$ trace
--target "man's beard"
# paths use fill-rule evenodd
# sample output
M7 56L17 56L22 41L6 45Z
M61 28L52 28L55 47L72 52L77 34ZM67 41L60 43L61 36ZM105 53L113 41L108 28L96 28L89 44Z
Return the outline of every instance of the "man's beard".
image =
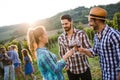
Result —
M64 28L65 32L69 32L71 29L72 28L70 24L70 27L66 27Z
M89 25L94 29L92 30L96 30L95 31L99 29L98 25Z

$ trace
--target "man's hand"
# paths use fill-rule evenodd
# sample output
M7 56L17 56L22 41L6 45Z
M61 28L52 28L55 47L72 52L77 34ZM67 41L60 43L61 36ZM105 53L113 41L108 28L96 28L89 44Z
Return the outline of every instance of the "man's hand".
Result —
M78 47L78 51L81 53L79 54L83 54L84 56L85 52L85 48L80 47L79 49Z

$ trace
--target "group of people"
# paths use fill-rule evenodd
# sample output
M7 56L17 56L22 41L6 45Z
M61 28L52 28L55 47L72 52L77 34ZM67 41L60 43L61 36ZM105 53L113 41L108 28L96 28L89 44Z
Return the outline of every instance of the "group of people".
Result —
M4 80L9 80L9 74L10 76L10 80L15 80L15 74L16 72L16 76L17 80L21 80L23 77L23 80L28 80L28 76L29 74L32 80L36 80L36 76L33 75L34 69L32 65L32 58L31 58L27 49L23 49L21 52L23 56L24 69L24 73L22 70L21 60L19 59L19 55L17 50L17 46L16 45L12 45L8 47L8 52L4 46L0 48L0 62L2 63L4 71Z
M88 62L87 56L92 57L96 56L97 55L99 56L99 60L102 74L102 80L120 80L120 32L119 32L111 27L109 26L105 23L107 15L107 11L104 9L100 7L92 7L90 11L88 16L88 22L89 26L91 26L95 32L94 39L94 45L95 46L91 47L88 36L87 35L83 30L80 30L73 27L73 21L70 15L66 14L61 16L60 19L62 27L64 31L59 37L58 39L59 47L59 52L58 52L61 58L61 60L57 61L55 54L54 54L48 50L45 46L48 42L48 38L46 30L44 26L39 26L32 28L29 29L27 33L27 39L29 48L33 54L37 56L37 61L38 67L40 71L42 76L43 76L43 80L64 80L64 75L63 77L62 71L63 67L67 72L68 78L70 80L92 80L89 63Z
M104 9L100 7L92 7L90 11L88 16L88 22L89 26L91 26L95 32L94 39L94 45L95 46L91 47L89 39L86 33L82 30L77 29L73 27L73 21L70 15L66 14L61 16L60 19L62 27L64 31L58 38L59 50L58 54L59 54L61 58L58 62L56 55L49 51L45 46L48 42L48 37L47 32L44 26L40 26L34 27L29 29L27 33L27 40L29 48L31 52L34 56L36 55L37 60L37 64L43 78L43 80L64 80L64 75L62 74L62 70L65 69L67 73L68 77L69 80L92 80L92 79L89 62L88 61L87 56L92 57L96 56L97 54L99 57L99 61L101 69L102 75L102 80L120 80L120 32L116 30L109 26L105 23L107 15L107 11ZM16 51L17 47L14 45L9 46L9 51L6 52L5 48L0 48L0 61L2 61L4 66L4 80L8 80L9 70L11 73L11 80L15 80L15 76L14 69L16 72L18 80L20 80L20 74L22 75L25 80L28 80L28 75L30 75L32 80L36 80L36 78L34 74L33 75L34 69L32 64L32 60L27 49L22 49L24 67L25 75L22 71L21 66L21 61L20 61L18 52Z

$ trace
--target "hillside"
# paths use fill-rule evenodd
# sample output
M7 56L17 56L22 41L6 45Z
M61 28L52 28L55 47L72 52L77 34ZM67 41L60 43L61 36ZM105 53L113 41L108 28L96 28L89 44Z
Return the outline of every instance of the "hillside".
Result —
M3 41L7 40L18 37L25 35L27 30L29 26L28 24L24 23L22 24L10 25L11 26L0 27L0 41Z
M43 20L38 21L37 20L36 25L40 25L41 24L47 26L47 30L48 28L49 30L61 28L60 20L59 20L61 15L64 14L70 14L72 16L73 20L75 23L82 22L84 24L86 24L88 22L86 17L84 16L87 15L88 15L90 8L80 7L77 8L69 10L59 13L56 15L50 18ZM108 12L107 20L108 19L110 19L110 21L113 17L114 13L119 12L120 12L120 2L119 2L115 4L103 5L98 5L101 7L105 8Z
M42 25L46 26L46 28L48 31L57 29L61 29L60 19L59 19L62 14L70 14L72 17L74 21L74 23L76 23L80 22L84 24L88 23L87 22L87 18L84 16L89 14L88 13L90 9L91 8L79 7L74 9L73 9L62 12L59 13L54 16L51 17L46 19L36 21L34 25ZM3 41L15 38L21 37L25 35L27 31L27 30L30 25L26 23L22 23L20 24L19 24L7 26L0 27L0 41ZM103 5L99 5L104 8L108 11L108 19L112 19L114 14L114 13L119 12L120 12L120 2L119 2L115 4Z

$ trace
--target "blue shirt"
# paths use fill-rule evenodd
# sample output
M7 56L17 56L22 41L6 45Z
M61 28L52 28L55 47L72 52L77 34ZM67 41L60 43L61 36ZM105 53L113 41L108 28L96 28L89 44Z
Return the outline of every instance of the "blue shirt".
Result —
M11 50L7 52L9 53L8 54L10 58L13 62L14 63L21 63L20 58L19 60L19 55L15 50Z
M117 31L107 25L106 26L104 29L101 33L101 38L99 39L97 34L95 34L94 41L94 46L92 50L91 50L93 55L99 55L99 59L100 65L102 72L102 79L105 80L119 80L117 79L118 75L118 72L120 72L120 32Z
M64 77L62 73L62 70L66 64L64 60L62 58L61 60L57 62L56 58L57 57L45 48L38 48L37 51L37 61L38 67L43 77L43 80L64 80Z

